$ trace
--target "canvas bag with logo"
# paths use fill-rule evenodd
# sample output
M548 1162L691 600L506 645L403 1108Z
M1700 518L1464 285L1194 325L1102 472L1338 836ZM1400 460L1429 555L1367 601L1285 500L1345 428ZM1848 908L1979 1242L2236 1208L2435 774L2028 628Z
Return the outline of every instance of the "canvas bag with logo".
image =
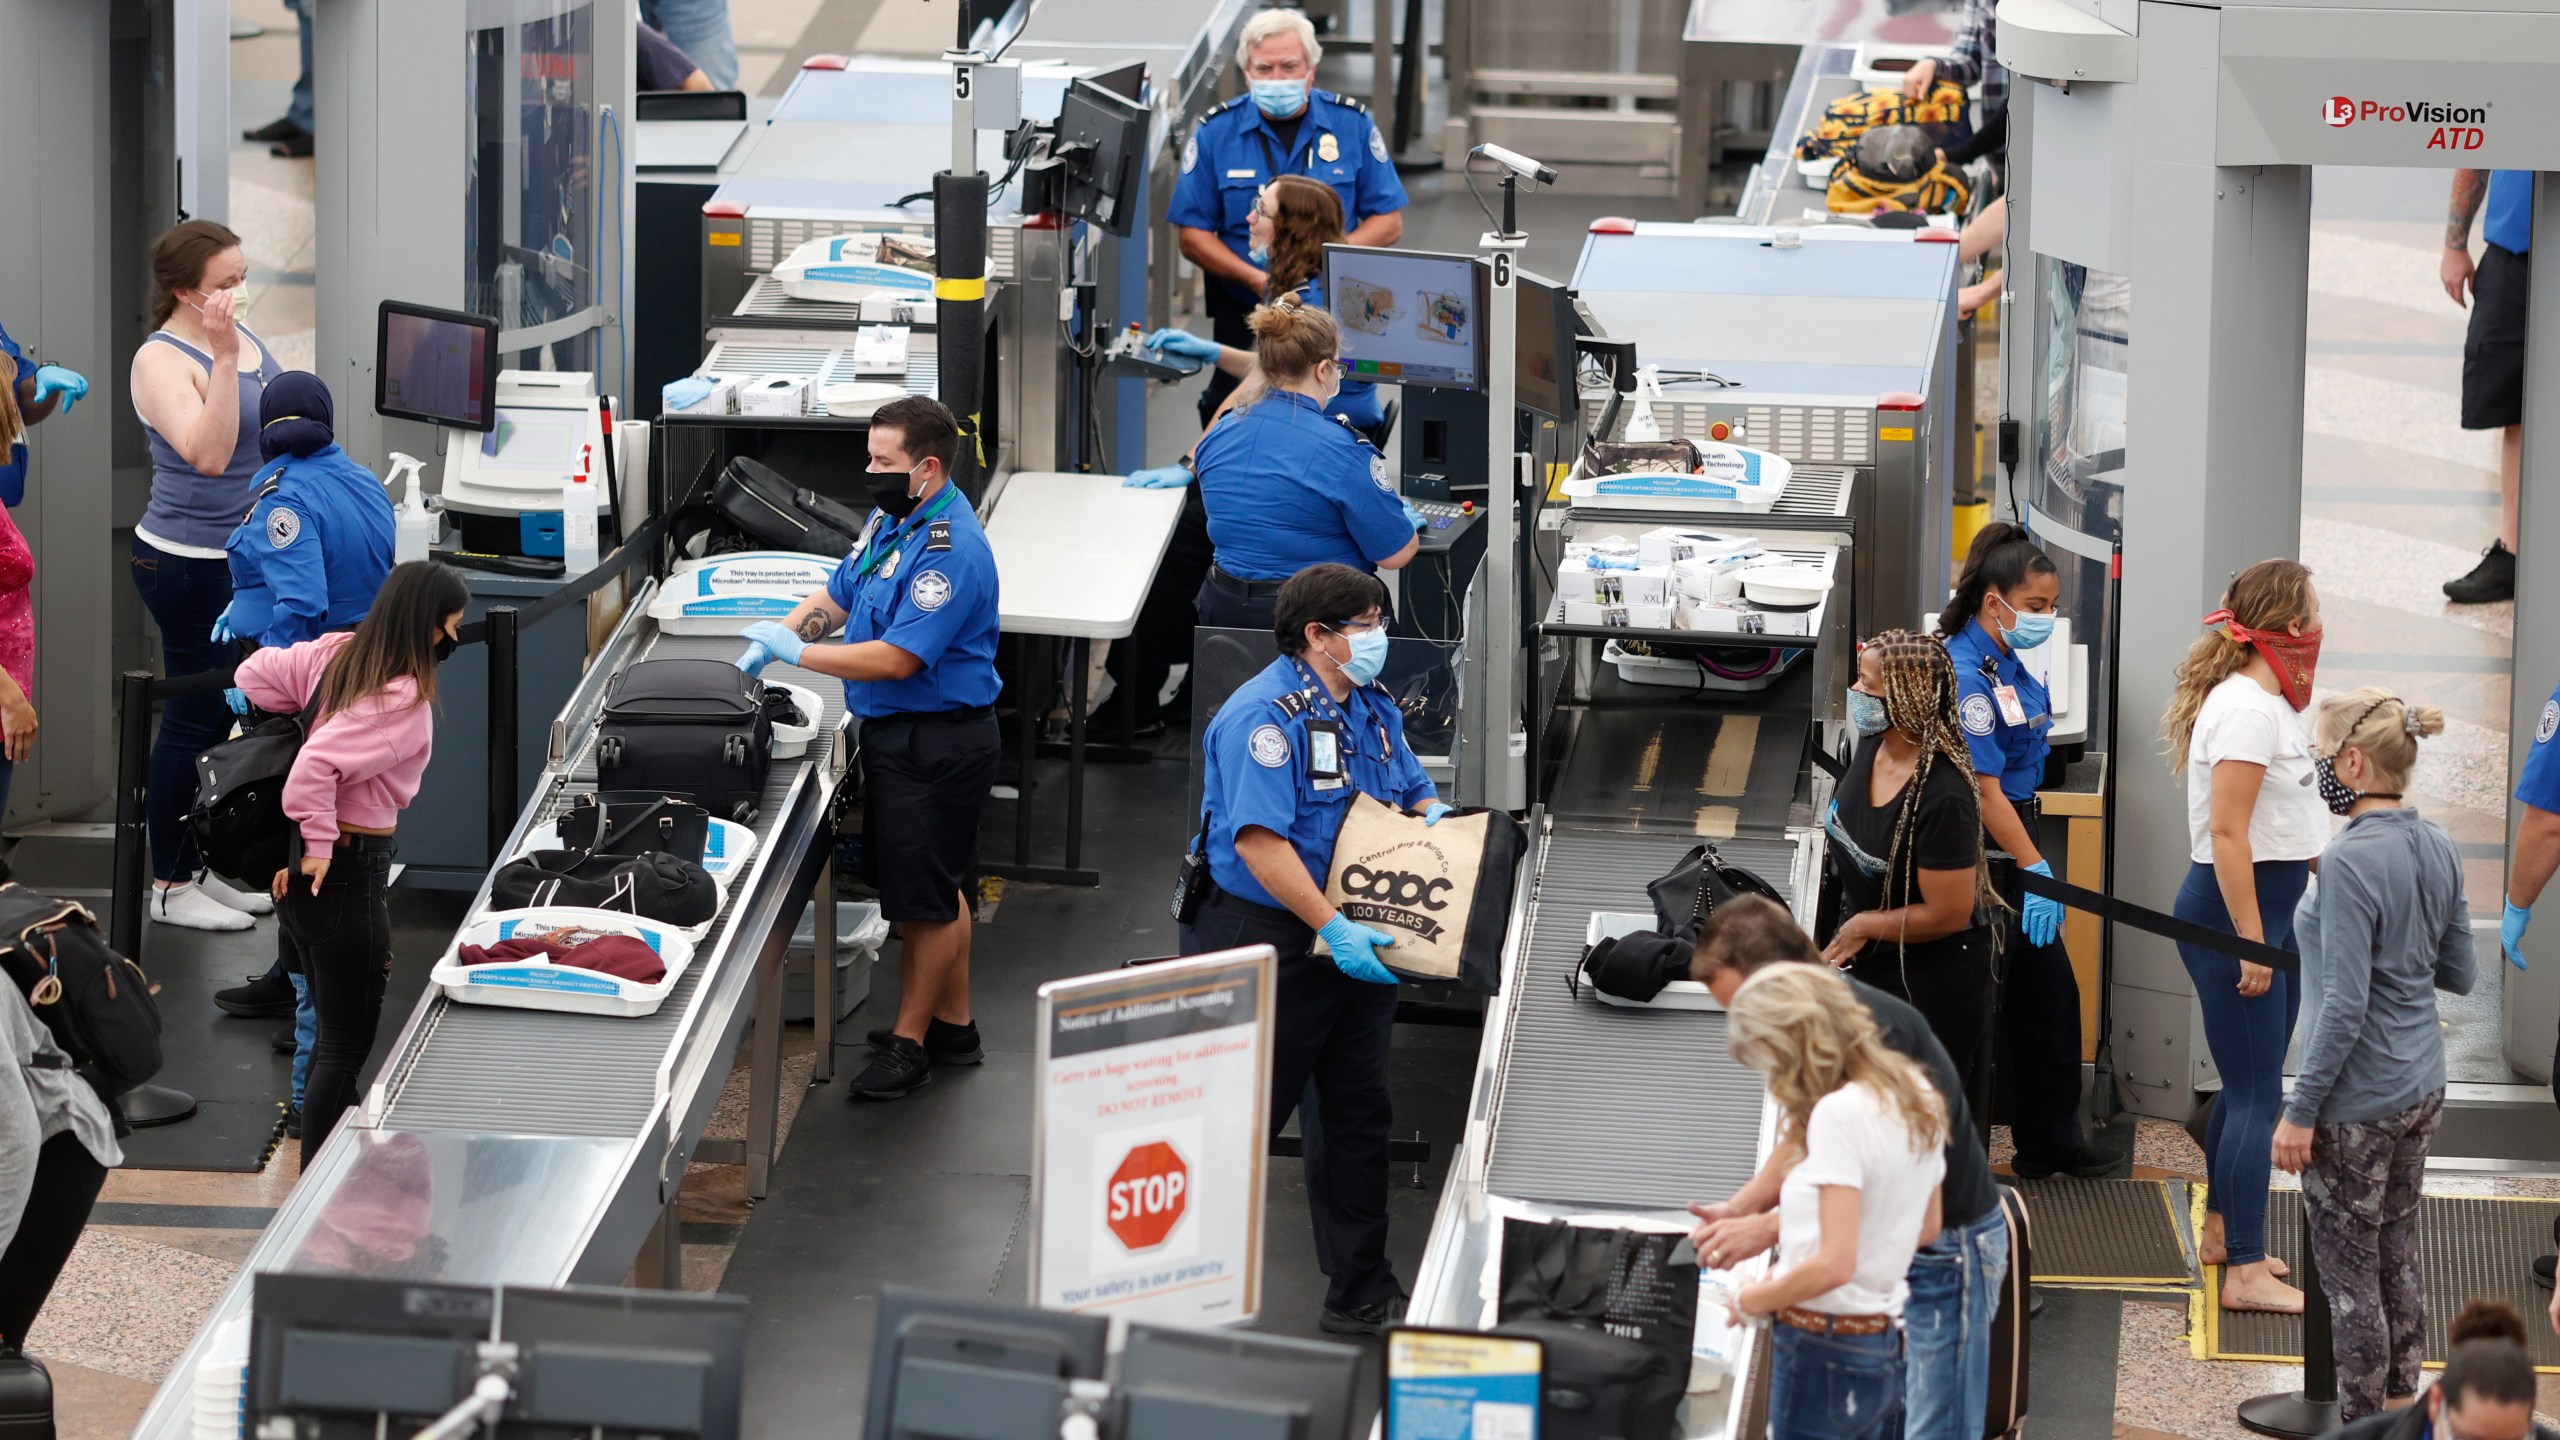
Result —
M1507 814L1487 809L1456 809L1431 826L1364 793L1354 797L1336 840L1325 899L1351 921L1392 936L1396 944L1376 951L1376 958L1402 977L1453 982L1466 989L1489 994L1499 989L1501 954L1517 867L1527 845L1524 828ZM1320 940L1314 953L1330 954Z

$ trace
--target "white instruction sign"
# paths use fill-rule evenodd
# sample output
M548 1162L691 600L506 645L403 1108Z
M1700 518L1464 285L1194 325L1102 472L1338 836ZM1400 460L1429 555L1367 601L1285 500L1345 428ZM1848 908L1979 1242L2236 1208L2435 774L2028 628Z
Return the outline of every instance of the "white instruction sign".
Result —
M1051 983L1041 987L1031 1248L1032 1301L1045 1309L1105 1312L1134 1320L1187 1325L1237 1324L1255 1319L1259 1303L1274 955L1268 947L1254 947Z

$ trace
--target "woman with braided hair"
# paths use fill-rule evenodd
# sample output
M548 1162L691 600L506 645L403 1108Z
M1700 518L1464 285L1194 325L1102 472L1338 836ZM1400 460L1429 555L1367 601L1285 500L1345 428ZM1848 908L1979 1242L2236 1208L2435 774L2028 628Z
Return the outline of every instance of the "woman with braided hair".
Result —
M1958 729L1956 676L1943 644L1908 630L1886 630L1860 647L1857 685L1847 693L1849 721L1859 740L1826 819L1833 877L1844 918L1831 937L1823 958L1920 1009L1972 1092L1992 1007L1994 934L1989 921L2001 908L1985 862L1977 789L1969 748Z

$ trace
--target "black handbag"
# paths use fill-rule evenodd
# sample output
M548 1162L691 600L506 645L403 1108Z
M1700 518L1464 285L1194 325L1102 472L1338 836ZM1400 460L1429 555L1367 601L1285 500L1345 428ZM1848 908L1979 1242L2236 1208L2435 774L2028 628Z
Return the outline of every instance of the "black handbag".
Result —
M563 906L614 911L670 925L689 927L706 923L717 915L721 903L716 885L700 864L653 852L627 858L560 850L532 852L499 868L492 880L491 901L496 908L518 909L536 906Z
M298 714L271 716L202 752L195 758L196 786L186 818L206 865L218 874L263 891L278 871L290 865L298 832L282 809L282 794L295 761L318 717L318 688Z
M575 795L558 820L558 831L564 848L602 855L635 856L647 851L667 854L699 864L708 848L709 813L701 806L680 798L644 791L601 791Z
M1674 1440L1680 1432L1676 1413L1686 1391L1696 1320L1699 1274L1694 1249L1683 1235L1512 1219L1502 1224L1496 1330L1542 1340L1547 1348L1540 1434L1553 1440Z
M1753 872L1725 861L1712 842L1693 846L1670 871L1647 884L1646 891L1655 909L1655 930L1663 935L1687 938L1694 935L1696 926L1722 904L1745 895L1758 895L1786 907L1785 896Z

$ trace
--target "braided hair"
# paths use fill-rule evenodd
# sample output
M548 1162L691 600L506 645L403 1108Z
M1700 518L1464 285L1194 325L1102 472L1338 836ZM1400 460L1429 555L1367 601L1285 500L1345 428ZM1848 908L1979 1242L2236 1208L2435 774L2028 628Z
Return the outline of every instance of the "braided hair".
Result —
M1935 765L1953 765L1969 795L1979 794L1970 748L1957 727L1958 684L1951 658L1942 642L1907 629L1892 629L1871 638L1860 649L1877 656L1883 684L1882 700L1890 726L1916 741L1920 752L1912 779L1904 789L1887 852L1885 882L1889 891L1900 874L1900 895L1888 893L1882 898L1886 909L1913 904L1917 867L1901 865L1917 821L1919 805ZM1992 882L1987 857L1976 847L1976 910L1995 909L2003 904Z

